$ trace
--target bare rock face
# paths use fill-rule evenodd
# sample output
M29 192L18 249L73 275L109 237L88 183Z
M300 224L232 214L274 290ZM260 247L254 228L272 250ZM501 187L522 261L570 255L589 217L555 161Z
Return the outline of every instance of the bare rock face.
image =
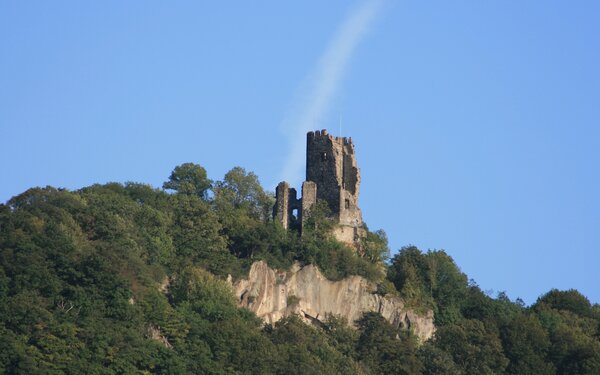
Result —
M433 311L421 314L405 307L401 299L394 296L383 296L375 294L376 284L358 276L352 276L339 281L328 281L314 265L302 267L295 265L291 271L279 271L269 268L265 262L259 261L252 265L248 278L237 281L232 287L241 307L246 307L268 323L273 323L289 315L296 314L309 323L324 321L329 314L345 317L351 325L366 312L378 312L393 325L400 328L411 329L421 342L431 338L435 330L433 323Z
M165 347L169 349L173 348L171 344L168 340L163 334L161 331L160 327L149 324L147 328L147 337L160 343Z

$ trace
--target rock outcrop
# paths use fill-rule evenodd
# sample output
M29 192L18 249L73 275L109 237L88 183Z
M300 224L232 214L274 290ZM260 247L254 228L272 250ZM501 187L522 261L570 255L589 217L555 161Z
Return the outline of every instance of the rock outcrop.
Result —
M303 267L296 265L289 271L280 271L269 268L266 263L259 261L252 265L248 278L234 282L233 287L240 306L248 308L267 323L272 323L292 314L296 314L309 323L324 321L329 314L345 317L351 325L366 312L378 312L394 326L405 329L410 329L422 342L432 337L435 329L433 323L433 312L419 313L405 307L404 302L396 296L383 296L375 294L376 284L358 276L352 276L339 281L330 281L323 276L317 267L310 265Z

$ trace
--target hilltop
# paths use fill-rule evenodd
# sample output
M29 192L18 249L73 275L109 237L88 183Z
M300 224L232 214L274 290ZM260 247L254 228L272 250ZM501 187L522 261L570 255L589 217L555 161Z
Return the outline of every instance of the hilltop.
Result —
M260 186L257 176L236 166L219 181L209 181L203 167L189 163L176 167L164 186L173 193L138 183L93 185L76 191L48 187L31 189L0 206L0 373L195 373L326 374L345 373L392 374L576 373L596 374L600 372L600 309L575 290L565 291L551 290L529 308L501 293L492 299L462 272L444 250L423 252L409 245L390 258L384 231L366 232L361 253L330 236L326 206L314 211L301 238L272 220L273 197ZM377 313L365 313L351 329L344 320L333 315L317 326L306 325L293 315L266 326L250 311L239 307L227 278L230 274L233 281L247 278L251 265L259 260L278 270L290 270L294 264L314 265L330 280L343 280L354 274L378 285L373 294L397 296L417 311L433 310L436 328L435 337L420 345L409 328L393 326Z

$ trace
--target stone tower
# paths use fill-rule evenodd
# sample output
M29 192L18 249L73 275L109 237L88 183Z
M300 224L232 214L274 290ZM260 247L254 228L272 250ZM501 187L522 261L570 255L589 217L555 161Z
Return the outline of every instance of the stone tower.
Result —
M276 203L274 209L274 218L282 224L284 228L295 228L301 231L303 220L317 199L327 202L332 214L335 225L333 234L340 241L352 244L356 244L365 234L362 221L362 217L358 202L360 175L356 160L354 147L351 138L333 137L326 130L307 132L306 179L302 186L302 197L298 199L296 190L290 187L287 182L281 182L276 188Z

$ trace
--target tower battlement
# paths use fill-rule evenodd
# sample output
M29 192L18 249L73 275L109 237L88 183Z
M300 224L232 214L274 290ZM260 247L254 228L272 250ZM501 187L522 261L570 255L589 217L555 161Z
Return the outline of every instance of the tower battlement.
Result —
M333 234L340 241L354 244L364 237L364 233L361 210L358 206L358 200L360 181L360 173L357 165L354 146L351 138L332 136L326 129L307 132L306 171L306 179L302 187L302 198L297 199L295 190L289 188L286 182L278 184L276 202L274 209L274 217L286 228L290 228L290 223L299 221L301 230L303 219L307 215L311 207L319 200L325 201L331 210L332 219L336 223ZM286 192L293 190L293 196ZM297 214L294 213L297 208Z
M334 136L328 133L329 132L325 129L322 130L310 131L307 134L307 142L310 142L316 138L326 138L331 139L337 142L340 142L344 144L352 144L352 138L350 137L340 137Z

